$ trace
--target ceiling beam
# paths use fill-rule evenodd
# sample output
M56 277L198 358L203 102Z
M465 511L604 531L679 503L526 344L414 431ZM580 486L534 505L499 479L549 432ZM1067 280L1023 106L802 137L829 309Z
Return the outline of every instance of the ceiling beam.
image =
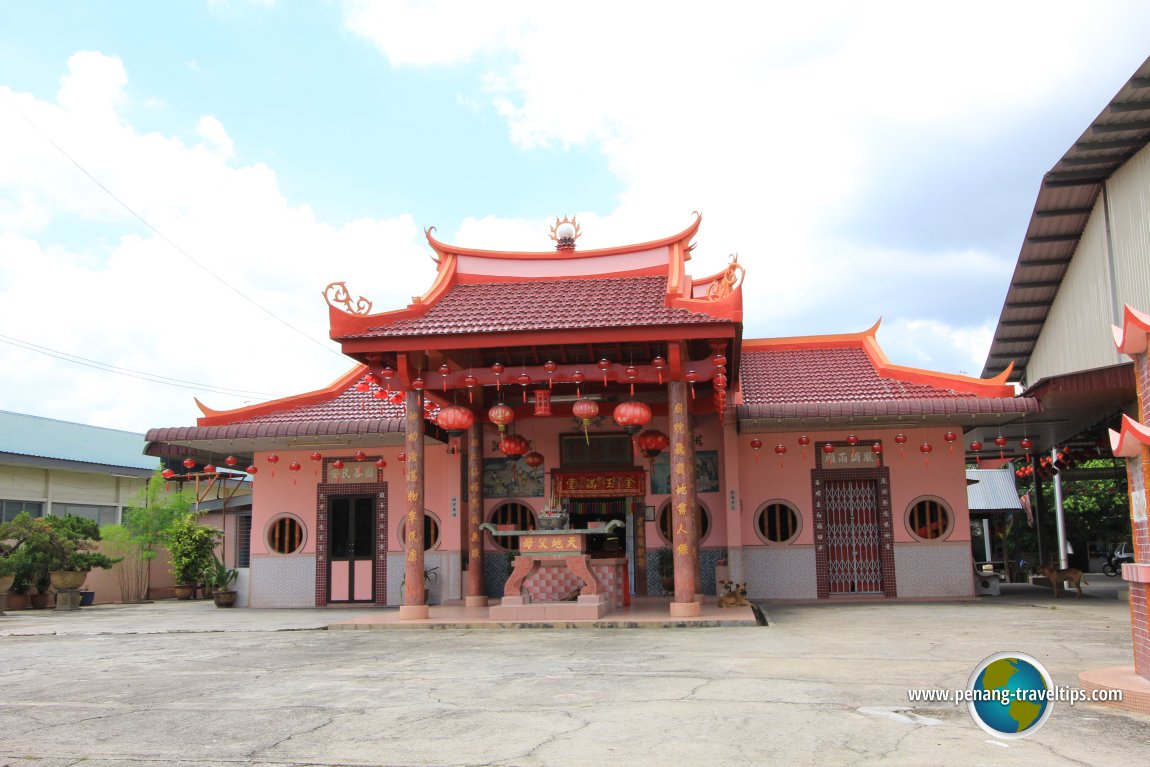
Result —
M1025 308L1044 308L1049 307L1051 302L1047 301L1012 301L1008 300L1005 304L1005 307L1018 309Z
M1047 235L1029 236L1026 238L1027 242L1034 244L1073 242L1081 239L1081 233L1069 233L1071 234Z
M1098 133L1108 133L1150 129L1150 120L1129 120L1092 125L1091 130Z
M1097 141L1081 141L1076 143L1072 149L1076 151L1098 151L1114 149L1132 148L1144 146L1147 142L1145 137L1129 137L1127 138L1121 138Z
M1024 289L1057 287L1061 285L1061 280L1047 280L1045 281L1025 281L1015 282L1011 284L1012 288Z
M1100 155L1092 157L1082 157L1064 158L1060 160L1060 164L1071 165L1119 165L1130 157L1133 153L1132 150L1116 154L1112 154Z
M1043 178L1043 186L1050 187L1086 186L1104 183L1109 178L1110 174L1106 173L1101 174L1096 171L1064 171L1060 172L1050 172Z
M1046 318L1039 318L1041 319L1025 320L1003 320L999 322L999 326L1004 327L1015 327L1035 325L1039 325L1044 324Z
M1064 257L1037 259L1020 260L1018 263L1019 266L1030 267L1065 265L1069 264L1072 260L1072 256L1062 256Z
M1052 209L1037 211L1033 214L1038 218L1045 218L1067 216L1089 215L1093 209L1089 207L1079 207L1075 208L1068 208Z
M1108 109L1113 113L1122 113L1129 112L1150 110L1150 100L1136 100L1134 101L1129 101L1112 103Z

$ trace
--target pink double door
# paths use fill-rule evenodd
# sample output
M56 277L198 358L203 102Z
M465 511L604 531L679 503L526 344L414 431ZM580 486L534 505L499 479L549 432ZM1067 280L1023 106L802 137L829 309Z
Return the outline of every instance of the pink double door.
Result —
M375 597L374 590L374 571L376 556L375 513L373 497L369 496L340 496L329 498L329 574L328 581L329 587L328 602L373 602Z

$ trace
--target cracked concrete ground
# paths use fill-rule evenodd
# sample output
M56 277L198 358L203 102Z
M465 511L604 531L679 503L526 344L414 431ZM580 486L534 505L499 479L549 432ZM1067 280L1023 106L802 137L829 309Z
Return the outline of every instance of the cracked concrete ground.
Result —
M353 616L353 611L218 611L208 603L176 603L0 617L0 766L175 767L207 765L457 765L936 764L963 763L1049 765L1130 763L1150 745L1150 718L1098 705L1058 703L1043 729L1020 741L995 740L976 727L963 706L909 703L907 688L962 688L977 662L999 650L1023 651L1043 661L1058 685L1075 685L1080 670L1132 664L1128 606L1105 592L1054 602L1047 592L1029 590L1023 595L965 603L772 606L770 627L640 630L322 631L316 627Z

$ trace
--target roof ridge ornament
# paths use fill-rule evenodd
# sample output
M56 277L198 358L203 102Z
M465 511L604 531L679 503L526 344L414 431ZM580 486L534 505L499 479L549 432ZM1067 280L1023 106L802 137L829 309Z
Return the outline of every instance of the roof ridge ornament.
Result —
M577 238L581 236L581 230L574 216L570 217L565 217L562 219L556 218L555 224L550 227L550 238L556 242L556 250L562 251L566 250L572 252L575 248L575 242Z
M372 301L361 296L353 301L344 281L330 283L324 290L324 296L329 306L339 309L342 304L342 310L350 314L366 315L370 313L372 306Z
M724 299L740 286L745 275L745 269L737 262L738 256L736 252L729 256L729 264L725 271L721 274L707 287L707 298L712 301L718 301Z

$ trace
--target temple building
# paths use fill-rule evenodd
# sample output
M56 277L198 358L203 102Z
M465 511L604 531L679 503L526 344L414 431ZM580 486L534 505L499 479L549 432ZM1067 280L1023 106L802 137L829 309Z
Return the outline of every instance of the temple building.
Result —
M878 326L839 335L761 339L743 338L743 267L734 259L719 273L696 279L687 272L701 220L665 239L605 249L580 251L576 221L556 220L553 251L526 253L462 249L426 236L438 268L431 288L405 308L380 313L343 282L327 286L331 336L355 365L327 389L229 411L204 410L196 426L152 429L148 451L200 471L204 464L250 465L255 487L240 560L250 606L400 605L402 617L423 618L431 605L457 600L513 620L549 615L543 607L569 603L571 617L595 617L642 597L664 597L672 616L694 616L721 576L746 585L750 599L791 600L964 598L974 595L964 433L979 428L989 432L1039 411L1037 399L1014 396L1009 369L987 380L892 365L876 342Z

